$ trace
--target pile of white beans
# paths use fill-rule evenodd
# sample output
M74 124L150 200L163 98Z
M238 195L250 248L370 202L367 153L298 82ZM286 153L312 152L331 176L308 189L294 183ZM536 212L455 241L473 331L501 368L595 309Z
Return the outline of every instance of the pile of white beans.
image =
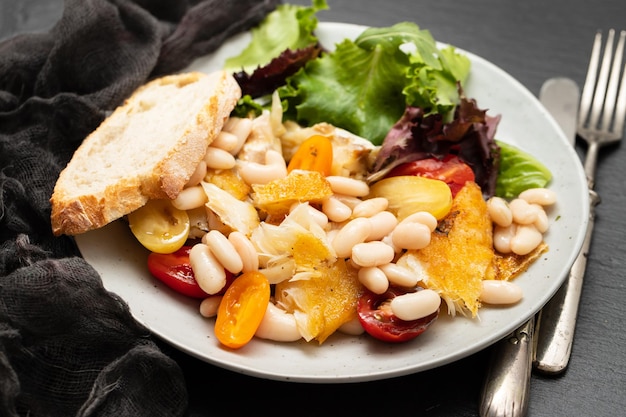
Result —
M503 254L512 253L519 255L526 255L536 249L543 240L543 234L549 229L549 222L545 208L556 203L556 194L551 190L544 188L533 188L522 192L518 197L509 202L499 197L492 197L487 202L488 212L495 226L493 236L495 249Z
M362 199L369 194L369 185L362 180L339 176L327 176L327 180L333 192L318 209L305 202L294 204L292 210L307 210L310 219L326 231L326 239L338 257L347 258L358 271L358 278L364 287L377 294L384 294L391 285L409 288L418 285L418 274L393 262L405 249L418 250L427 246L437 225L437 219L429 212L418 212L400 221L389 211L387 198ZM263 184L287 176L286 163L281 153L268 146L261 161L241 160L236 158L253 129L252 119L230 118L217 138L212 144L185 188L172 203L177 209L196 212L205 206L208 199L201 184L209 170L224 170L237 169L239 176L248 184ZM199 312L207 318L216 315L221 298L218 294L227 283L226 271L236 275L245 271L260 270L258 250L248 236L240 231L210 226L216 215L207 208L207 230L201 232L202 241L194 246L190 253L190 262L199 286L211 296L202 301ZM522 255L532 251L542 240L542 233L547 230L548 222L544 207L555 203L554 193L545 189L528 190L510 203L497 197L488 200L488 211L494 223L494 248L503 253L513 252ZM426 289L395 297L390 304L393 314L404 320L413 320L428 316L439 309L441 302L439 293ZM270 302L257 336L279 341L293 341L301 338L294 316ZM510 283L485 281L481 301L496 304L513 303L521 299L521 290Z
M544 233L548 231L549 223L546 208L555 204L557 199L554 191L544 188L533 188L524 191L516 198L509 202L499 197L491 197L487 202L488 213L494 224L493 240L494 248L502 254L528 255L542 243ZM524 296L521 288L514 283L508 281L494 280L484 280L482 293L480 297L481 301L490 304L510 304L518 302Z

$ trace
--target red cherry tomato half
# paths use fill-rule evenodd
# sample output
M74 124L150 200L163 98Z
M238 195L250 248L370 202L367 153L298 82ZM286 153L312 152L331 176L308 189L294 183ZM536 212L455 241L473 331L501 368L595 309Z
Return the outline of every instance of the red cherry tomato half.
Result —
M404 342L412 339L418 336L422 333L435 321L438 316L438 311L428 316L415 320L408 321L402 320L393 314L389 304L392 299L398 296L406 293L406 291L391 287L386 292L380 295L366 290L359 300L357 310L360 323L366 332L373 337L382 341L396 343Z
M170 254L150 253L147 260L148 268L151 274L172 289L184 295L195 298L205 298L209 296L206 292L201 289L196 280L189 261L189 252L192 247L186 245L177 251ZM220 293L222 294L234 279L234 275L226 270L227 282L225 287Z
M447 183L451 190L453 197L464 186L466 182L475 180L475 176L470 166L463 162L456 156L452 155L447 155L444 159L430 158L404 163L399 165L391 170L386 177L411 175L422 176L428 178L441 180Z

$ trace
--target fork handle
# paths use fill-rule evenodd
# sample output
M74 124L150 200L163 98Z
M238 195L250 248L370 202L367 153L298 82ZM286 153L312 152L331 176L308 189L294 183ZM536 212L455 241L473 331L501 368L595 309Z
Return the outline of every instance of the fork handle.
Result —
M599 151L600 145L596 137L595 140L588 140L588 146L584 164L584 169L587 180L588 188L591 190L593 190L595 183L595 174ZM592 208L597 204L592 201L591 206Z
M571 269L567 280L555 295L543 308L538 316L535 343L535 357L533 362L535 369L545 374L555 375L564 371L568 364L572 348L579 303L582 287L595 219L595 207L600 200L596 192L590 189L590 201L589 220L582 247Z

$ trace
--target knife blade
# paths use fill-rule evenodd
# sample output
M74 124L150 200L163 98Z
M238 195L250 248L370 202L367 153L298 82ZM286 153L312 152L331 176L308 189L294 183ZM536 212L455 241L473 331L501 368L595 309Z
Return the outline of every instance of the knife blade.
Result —
M563 77L555 77L545 81L541 88L539 95L539 100L555 120L564 133L570 144L574 147L576 136L578 106L580 97L579 86L571 79Z
M527 414L530 391L530 381L536 342L535 331L536 317L534 316L508 336L493 345L490 359L483 386L479 408L480 417L522 417ZM577 84L568 78L559 77L548 79L542 86L539 97L541 102L552 116L573 145L575 138L579 92Z

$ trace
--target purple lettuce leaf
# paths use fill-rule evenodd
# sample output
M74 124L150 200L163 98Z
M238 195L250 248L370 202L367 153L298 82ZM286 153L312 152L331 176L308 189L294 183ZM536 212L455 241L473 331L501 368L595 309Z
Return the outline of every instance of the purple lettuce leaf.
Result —
M374 174L369 178L372 182L382 178L393 168L404 163L429 158L442 159L450 154L456 155L473 169L476 183L481 187L485 199L495 194L499 166L500 150L495 140L495 135L500 116L488 116L486 110L479 109L475 100L467 98L461 93L461 100L455 110L452 121L445 122L440 114L427 114L423 109L416 107L407 107L404 114L385 137L374 164Z
M253 98L256 98L271 94L279 87L285 84L286 79L297 72L301 68L309 61L318 57L322 50L320 44L312 44L307 47L296 50L292 50L288 49L282 52L281 55L271 60L267 65L257 68L250 74L244 71L236 72L234 76L241 88L243 95L249 95Z

